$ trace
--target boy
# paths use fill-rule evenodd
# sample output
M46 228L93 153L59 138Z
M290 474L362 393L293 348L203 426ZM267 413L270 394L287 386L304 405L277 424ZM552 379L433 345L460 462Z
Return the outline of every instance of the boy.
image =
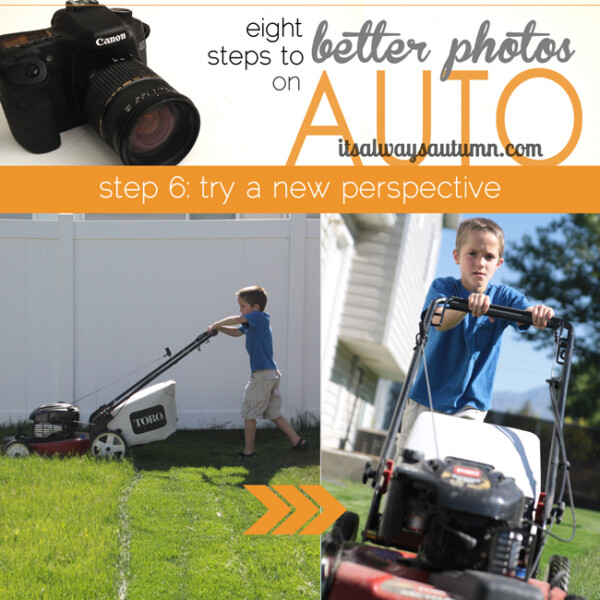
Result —
M281 413L281 396L279 392L280 373L273 358L272 334L269 314L265 313L267 298L265 290L257 285L240 289L237 294L241 315L228 317L220 320L208 327L208 331L217 330L233 337L246 336L246 349L250 357L251 377L245 389L242 410L244 421L245 447L243 452L238 453L240 459L255 458L256 418L264 418L273 421L290 439L293 451L304 451L310 444L298 435Z
M529 326L502 319L484 317L491 303L531 311L533 326L543 328L554 314L552 309L543 305L529 306L525 296L507 285L494 285L489 282L503 262L504 236L502 229L492 220L485 218L475 218L462 221L458 228L453 256L460 269L460 279L449 277L434 280L426 296L424 311L434 298L455 296L468 299L469 313L446 309L442 325L431 329L426 351L426 358L433 409L439 412L482 421L491 407L493 383L499 355L501 335L509 323L521 332ZM397 447L402 450L418 414L429 409L429 394L422 364L404 410Z

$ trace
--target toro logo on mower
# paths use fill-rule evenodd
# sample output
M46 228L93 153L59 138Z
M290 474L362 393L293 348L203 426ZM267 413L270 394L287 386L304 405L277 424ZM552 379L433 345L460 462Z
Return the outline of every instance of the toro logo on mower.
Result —
M133 431L136 434L140 434L166 426L166 416L164 408L162 405L157 405L130 414L130 419Z
M458 464L449 465L444 471L441 476L444 481L453 486L464 488L477 489L490 489L490 481L486 474L480 469L474 466L470 466Z
M481 470L474 468L470 468L458 465L453 468L453 473L458 476L471 478L476 479L481 479Z

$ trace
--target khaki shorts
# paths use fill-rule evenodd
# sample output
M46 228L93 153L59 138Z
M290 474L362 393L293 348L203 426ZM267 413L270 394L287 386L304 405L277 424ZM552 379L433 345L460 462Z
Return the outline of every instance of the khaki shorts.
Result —
M279 391L279 384L281 376L279 370L261 370L252 372L250 380L245 388L241 414L244 419L255 419L260 418L272 420L281 416L282 397Z
M404 448L409 435L417 418L421 413L430 411L430 407L416 402L408 398L401 423L400 432L397 437L395 462L400 458L402 449ZM472 407L466 406L452 416L483 422L488 411L482 411Z

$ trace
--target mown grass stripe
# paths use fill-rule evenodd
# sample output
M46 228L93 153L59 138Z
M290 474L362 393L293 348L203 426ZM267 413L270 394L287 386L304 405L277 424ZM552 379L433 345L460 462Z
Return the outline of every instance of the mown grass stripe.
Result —
M183 432L168 443L185 445L185 451L178 453L179 464L167 464L157 454L157 446L141 448L134 459L143 476L129 500L129 513L132 521L131 564L132 577L129 583L128 600L147 600L151 598L171 600L268 598L294 600L316 600L320 597L319 576L319 536L245 536L244 531L264 513L264 506L244 488L244 484L315 484L319 482L319 460L318 441L313 449L301 455L292 452L286 439L277 431L259 431L259 458L248 463L238 461L237 454L242 437L238 431L211 431L199 435ZM153 542L162 540L158 549Z
M135 476L123 492L119 500L119 550L118 571L119 575L118 592L118 600L125 600L127 597L127 591L129 574L130 558L131 525L128 510L128 502L134 487L141 477L137 472Z

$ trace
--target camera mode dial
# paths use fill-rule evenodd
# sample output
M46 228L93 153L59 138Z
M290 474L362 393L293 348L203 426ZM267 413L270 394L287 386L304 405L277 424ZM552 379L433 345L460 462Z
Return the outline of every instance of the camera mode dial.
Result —
M66 7L76 7L74 8L89 6L98 6L99 4L97 0L67 0L66 3Z

